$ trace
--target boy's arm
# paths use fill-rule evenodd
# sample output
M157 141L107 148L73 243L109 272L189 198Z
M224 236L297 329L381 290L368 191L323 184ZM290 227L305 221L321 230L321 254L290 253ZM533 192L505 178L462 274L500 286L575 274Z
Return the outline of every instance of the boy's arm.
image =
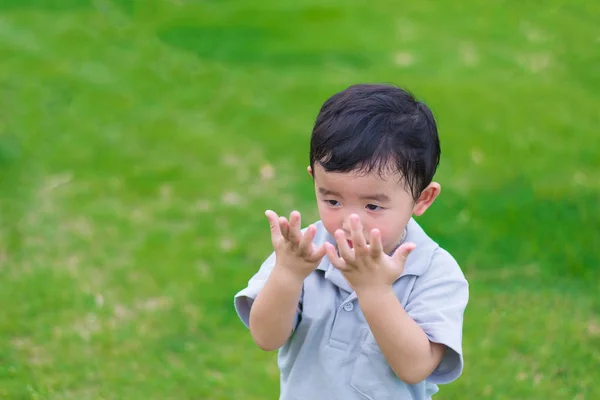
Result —
M376 341L389 364L399 378L407 383L416 383L426 379L432 382L441 384L451 382L461 374L463 367L462 344L462 332L464 312L468 302L469 292L468 283L454 259L445 251L438 249L434 253L428 272L417 278L405 308L399 301L392 288L373 290L366 289L357 293L359 303Z
M270 351L280 348L289 338L293 330L293 326L301 295L304 279L317 268L321 260L325 255L325 249L323 245L318 246L313 243L317 230L316 224L310 225L302 232L301 227L300 213L296 210L291 213L289 223L285 217L280 217L270 209L265 212L270 224L271 236L274 252L269 259L273 262L273 267L260 289L255 291L251 306L245 307L250 310L247 325L256 344L265 351ZM243 307L241 300L237 304L240 311Z
M429 376L439 364L444 354L444 345L430 342L426 334L421 328L407 313L390 287L387 291L369 291L357 293L360 306L376 341L390 366L398 377L407 384L417 384Z
M361 309L377 343L388 363L400 379L407 383L417 383L427 379L433 383L447 383L455 379L461 374L463 366L462 347L462 333L463 315L468 299L468 284L456 262L448 253L438 248L433 253L430 259L419 261L429 263L427 271L416 279L405 308L398 300L393 289L393 283L401 276L408 257L417 245L409 242L403 244L390 256L383 253L381 233L378 229L371 230L370 245L366 243L358 215L351 215L351 227L353 250L349 247L343 231L339 230L335 233L339 256L332 244L326 243L326 251L332 264L340 270L356 293Z
M256 298L250 311L249 325L252 337L255 342L262 350L269 351L279 349L288 339L292 332L304 280L298 278L295 274L291 273L289 269L276 264L262 289Z

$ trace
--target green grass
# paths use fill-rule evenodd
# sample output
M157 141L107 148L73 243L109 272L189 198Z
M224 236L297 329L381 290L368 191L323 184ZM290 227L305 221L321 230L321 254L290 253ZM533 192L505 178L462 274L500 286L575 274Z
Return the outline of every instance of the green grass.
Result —
M275 399L279 380L274 353L262 353L254 344L233 310L233 297L271 251L264 209L286 213L299 208L306 222L317 218L310 181L305 171L310 130L321 103L333 93L357 82L394 82L412 90L432 107L439 121L444 157L437 177L443 194L419 223L458 259L472 285L464 330L465 373L457 382L442 387L438 399L597 399L600 391L594 382L600 362L600 135L599 11L593 2L428 2L354 1L338 2L214 1L4 0L0 2L0 366L0 399Z

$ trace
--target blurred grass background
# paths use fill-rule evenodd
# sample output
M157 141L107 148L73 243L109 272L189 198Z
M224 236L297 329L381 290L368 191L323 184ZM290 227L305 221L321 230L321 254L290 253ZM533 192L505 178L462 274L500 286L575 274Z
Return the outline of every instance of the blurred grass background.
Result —
M458 259L472 285L464 330L465 372L457 382L442 387L438 399L599 399L600 389L594 382L600 370L600 135L600 11L593 1L456 2L322 1L51 0L0 0L0 399L275 399L279 393L275 353L260 352L234 313L233 297L271 251L265 208L286 214L298 208L305 222L318 219L307 167L309 134L320 105L331 94L357 82L393 82L411 90L433 108L439 124L443 154L437 179L442 185L442 195L419 223Z

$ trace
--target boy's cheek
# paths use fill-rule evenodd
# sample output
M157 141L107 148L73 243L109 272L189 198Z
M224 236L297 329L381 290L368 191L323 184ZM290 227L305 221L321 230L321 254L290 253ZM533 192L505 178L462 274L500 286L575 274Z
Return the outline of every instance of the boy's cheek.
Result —
M321 209L319 210L320 214L320 218L325 228L329 233L333 235L335 231L335 230L339 228L336 223L335 219L326 211L322 211Z

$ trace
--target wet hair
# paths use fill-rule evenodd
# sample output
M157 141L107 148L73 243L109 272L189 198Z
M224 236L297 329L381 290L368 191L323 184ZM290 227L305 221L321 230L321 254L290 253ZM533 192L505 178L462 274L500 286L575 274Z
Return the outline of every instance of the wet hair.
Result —
M316 119L310 142L310 164L312 168L318 163L328 172L351 172L368 173L375 171L382 175L391 171L396 172L416 201L424 190L431 182L439 164L441 151L435 119L430 109L407 91L393 85L375 84L357 84L335 94L325 101Z

